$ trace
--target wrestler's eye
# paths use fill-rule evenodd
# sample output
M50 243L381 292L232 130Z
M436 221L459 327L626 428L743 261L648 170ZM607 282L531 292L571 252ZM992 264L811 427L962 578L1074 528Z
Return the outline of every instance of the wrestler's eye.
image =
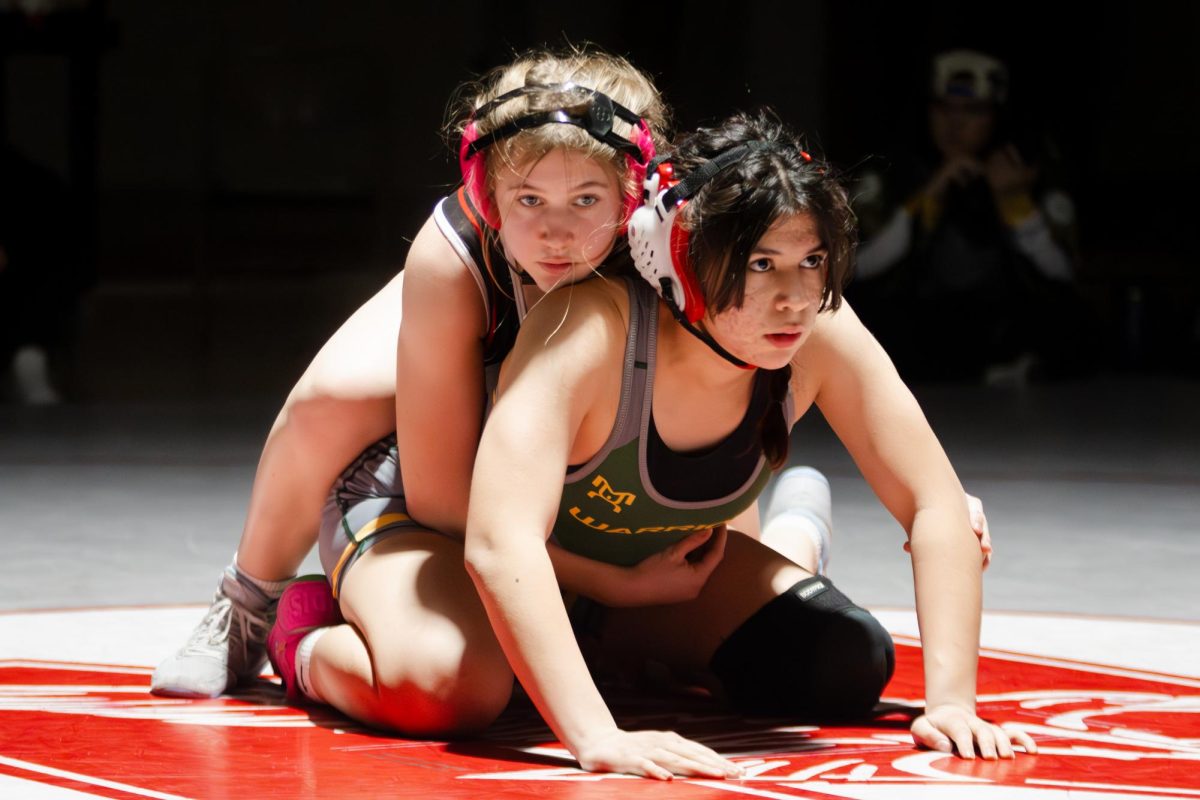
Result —
M827 259L827 253L822 252L811 254L801 261L801 267L807 269L816 269L824 265Z

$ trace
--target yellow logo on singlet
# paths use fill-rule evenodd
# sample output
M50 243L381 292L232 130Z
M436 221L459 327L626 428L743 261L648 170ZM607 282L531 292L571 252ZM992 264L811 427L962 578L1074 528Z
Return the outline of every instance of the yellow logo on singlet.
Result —
M612 527L608 523L599 521L584 512L576 505L567 510L571 517L581 524L596 531L614 534L641 534L648 533L693 531L717 527L728 522L727 520L696 524L659 525L639 527L635 529L627 527Z
M613 513L619 514L624 506L631 506L636 498L634 493L616 491L602 475L598 475L591 483L598 491L588 491L587 496L605 501L613 507Z

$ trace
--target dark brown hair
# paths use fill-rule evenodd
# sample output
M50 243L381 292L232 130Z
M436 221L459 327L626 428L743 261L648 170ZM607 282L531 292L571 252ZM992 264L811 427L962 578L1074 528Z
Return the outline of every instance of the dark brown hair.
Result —
M711 313L742 305L748 264L752 249L779 219L800 213L812 215L827 253L820 311L833 311L840 307L843 290L849 278L857 242L856 222L846 191L832 166L817 156L809 154L799 138L772 113L764 109L754 114L736 114L713 128L702 128L681 138L671 153L676 175L682 177L722 153L749 142L759 144L707 182L683 209L679 223L691 232L688 255ZM792 370L787 366L771 374L772 404L760 424L762 447L769 462L777 469L787 461L789 425L781 412Z

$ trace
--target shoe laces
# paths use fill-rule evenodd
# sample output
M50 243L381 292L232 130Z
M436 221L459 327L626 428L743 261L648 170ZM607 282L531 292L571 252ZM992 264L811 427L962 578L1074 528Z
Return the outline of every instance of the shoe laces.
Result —
M244 661L249 659L248 649L251 642L264 643L271 626L267 618L256 614L235 601L222 591L218 591L206 615L194 630L183 650L186 655L211 655L212 651L227 643L230 653L236 648Z

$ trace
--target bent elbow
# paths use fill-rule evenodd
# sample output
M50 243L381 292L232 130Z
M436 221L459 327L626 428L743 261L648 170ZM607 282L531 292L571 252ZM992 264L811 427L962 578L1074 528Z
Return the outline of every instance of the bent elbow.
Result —
M498 560L498 554L491 539L486 533L468 525L464 543L464 567L474 581L485 580L496 568Z

